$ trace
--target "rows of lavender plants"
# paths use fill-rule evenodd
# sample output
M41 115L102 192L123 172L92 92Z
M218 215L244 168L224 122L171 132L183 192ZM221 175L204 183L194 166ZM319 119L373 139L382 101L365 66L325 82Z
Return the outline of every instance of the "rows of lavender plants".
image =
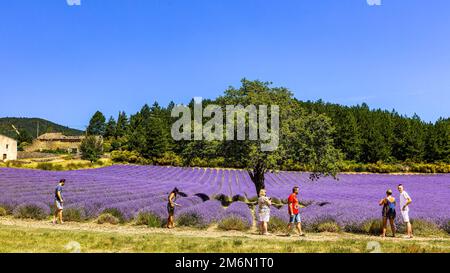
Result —
M120 212L125 221L131 220L140 212L150 212L162 218L166 217L167 194L177 186L187 197L180 197L176 202L183 206L177 210L177 216L188 214L198 215L202 224L206 225L231 215L240 217L245 221L251 221L251 212L245 203L233 203L227 210L221 207L219 201L212 201L221 195L228 200L253 201L256 195L255 188L246 171L238 170L119 165L104 168L59 172L19 169L0 168L0 205L10 211L27 204L41 204L47 211L53 202L54 189L59 179L65 178L67 182L64 191L66 207L81 210L87 219L96 217L105 210L114 209ZM324 219L332 219L342 226L352 225L380 217L381 213L378 203L388 188L396 189L397 184L402 183L413 199L410 215L414 219L422 219L442 225L450 219L450 175L414 175L340 174L337 181L329 177L310 182L308 173L289 172L267 173L266 180L266 188L269 196L275 198L280 207L290 193L294 185L300 185L300 199L302 204L306 205L302 212L305 223L310 223ZM279 210L273 207L272 215L287 220L287 208L283 207Z

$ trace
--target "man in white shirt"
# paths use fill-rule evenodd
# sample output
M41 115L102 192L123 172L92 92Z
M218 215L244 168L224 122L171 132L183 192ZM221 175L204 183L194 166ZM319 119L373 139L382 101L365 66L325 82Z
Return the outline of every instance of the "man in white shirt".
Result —
M413 238L412 230L412 226L410 222L409 215L409 206L412 202L412 200L409 195L405 190L404 192L404 188L402 184L398 184L398 190L400 193L400 205L402 217L407 227L407 235L409 238Z

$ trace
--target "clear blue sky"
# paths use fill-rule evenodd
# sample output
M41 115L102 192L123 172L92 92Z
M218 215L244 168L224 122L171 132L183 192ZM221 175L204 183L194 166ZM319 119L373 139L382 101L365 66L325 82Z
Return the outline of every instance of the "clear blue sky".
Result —
M0 116L42 117L62 124L83 129L94 112L99 109L108 116L122 110L133 114L145 103L187 102L195 96L214 98L231 85L238 86L241 77L271 81L276 85L288 87L301 100L322 100L350 105L366 102L373 108L394 109L406 115L418 114L427 121L450 116L450 0L382 0L382 6L369 6L365 0L89 0L81 0L81 6L68 6L65 0L0 0Z

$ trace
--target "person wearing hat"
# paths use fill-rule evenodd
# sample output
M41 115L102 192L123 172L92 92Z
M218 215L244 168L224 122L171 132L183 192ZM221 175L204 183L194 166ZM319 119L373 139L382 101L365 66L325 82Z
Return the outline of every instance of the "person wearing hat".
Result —
M395 236L396 230L394 221L396 216L396 201L394 197L392 195L392 190L390 189L386 191L386 197L382 199L379 203L380 206L383 206L382 211L382 218L383 216L382 225L382 233L381 237L385 237L386 236L387 226L387 220L389 219L390 224L393 235L394 238Z
M167 225L166 227L170 229L173 228L174 228L174 216L175 206L180 206L176 203L175 203L179 190L175 187L169 195L168 200L167 208L168 212L168 218Z

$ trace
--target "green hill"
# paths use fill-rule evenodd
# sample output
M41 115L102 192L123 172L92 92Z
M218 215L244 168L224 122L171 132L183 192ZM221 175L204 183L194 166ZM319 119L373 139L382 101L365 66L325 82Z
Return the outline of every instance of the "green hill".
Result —
M85 132L75 129L60 125L44 119L38 118L24 118L6 117L4 118L0 118L0 134L8 136L17 139L17 135L15 131L12 126L13 125L20 131L25 131L34 138L36 138L37 132L37 128L39 125L39 135L46 133L55 132L59 132L68 135L76 136L77 135L81 135Z

